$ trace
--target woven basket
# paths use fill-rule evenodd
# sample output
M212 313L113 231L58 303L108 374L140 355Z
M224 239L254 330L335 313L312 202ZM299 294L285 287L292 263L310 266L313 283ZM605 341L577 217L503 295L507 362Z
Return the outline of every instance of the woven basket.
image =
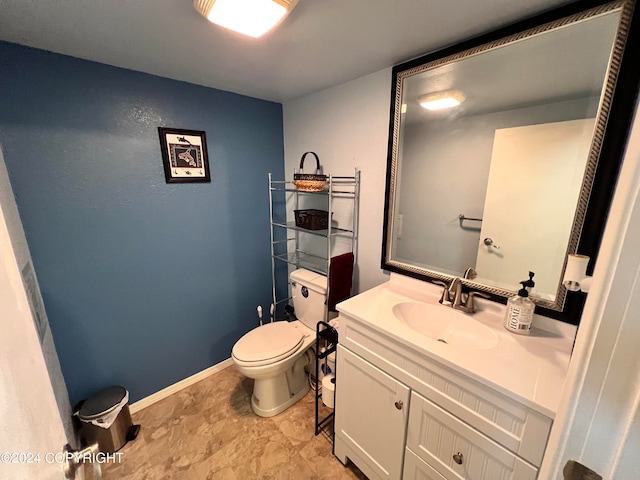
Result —
M295 173L293 182L297 189L301 191L322 191L326 185L327 181L326 175L320 173L320 164L318 156L313 152L305 152L302 156L300 162L300 171L303 171L305 157L309 154L313 155L316 160L316 174L311 174Z

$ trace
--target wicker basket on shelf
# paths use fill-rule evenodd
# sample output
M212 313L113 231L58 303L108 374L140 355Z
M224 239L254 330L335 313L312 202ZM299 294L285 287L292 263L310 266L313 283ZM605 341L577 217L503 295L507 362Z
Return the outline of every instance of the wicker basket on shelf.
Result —
M294 178L293 182L297 189L301 191L321 191L325 188L327 181L327 176L319 173L321 171L319 159L316 153L312 152L305 152L302 156L300 162L300 171L303 171L305 157L309 154L313 155L316 160L316 173L314 174L294 173Z

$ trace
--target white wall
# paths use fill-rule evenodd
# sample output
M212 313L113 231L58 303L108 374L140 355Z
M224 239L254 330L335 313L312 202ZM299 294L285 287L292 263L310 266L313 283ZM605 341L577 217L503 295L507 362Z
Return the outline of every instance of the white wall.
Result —
M312 150L318 154L325 173L336 175L352 175L356 167L361 170L361 193L359 219L359 247L356 271L355 292L361 292L389 280L387 276L380 267L384 202L391 81L391 69L386 69L355 80L284 104L285 170L288 179L292 179L294 169L298 167L302 153ZM305 159L305 171L311 172L311 165L307 165Z
M390 105L391 79L391 69L385 69L332 88L284 103L285 172L288 179L292 178L294 169L298 168L302 154L307 151L315 151L319 156L324 172L336 175L352 175L355 167L360 168L362 177L359 232L359 254L357 262L355 292L361 292L386 281L388 277L380 267L381 255ZM565 119L577 114L584 115L585 102L566 102L563 112L543 105L533 115ZM305 172L312 172L313 166L308 156L305 162ZM461 213L456 210L453 222L457 225L457 214ZM482 184L482 193L486 187L485 180ZM318 208L315 204L304 208ZM477 181L477 175L472 175L473 181ZM469 209L465 214L474 215ZM315 248L322 248L321 244L316 244ZM491 147L489 142L489 159Z

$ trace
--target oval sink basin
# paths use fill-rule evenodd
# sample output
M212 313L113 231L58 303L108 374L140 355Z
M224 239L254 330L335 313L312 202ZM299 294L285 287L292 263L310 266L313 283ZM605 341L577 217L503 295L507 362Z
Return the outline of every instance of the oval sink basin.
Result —
M418 333L440 342L459 348L489 349L495 347L498 343L498 336L491 329L466 315L449 307L416 302L403 302L393 306L393 313L396 318Z

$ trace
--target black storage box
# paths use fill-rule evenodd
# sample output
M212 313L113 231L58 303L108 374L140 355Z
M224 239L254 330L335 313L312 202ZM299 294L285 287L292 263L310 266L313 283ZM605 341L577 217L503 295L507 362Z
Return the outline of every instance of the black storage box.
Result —
M326 211L314 209L306 209L302 210L294 210L296 227L299 227L310 230L319 230L328 229L328 212Z

